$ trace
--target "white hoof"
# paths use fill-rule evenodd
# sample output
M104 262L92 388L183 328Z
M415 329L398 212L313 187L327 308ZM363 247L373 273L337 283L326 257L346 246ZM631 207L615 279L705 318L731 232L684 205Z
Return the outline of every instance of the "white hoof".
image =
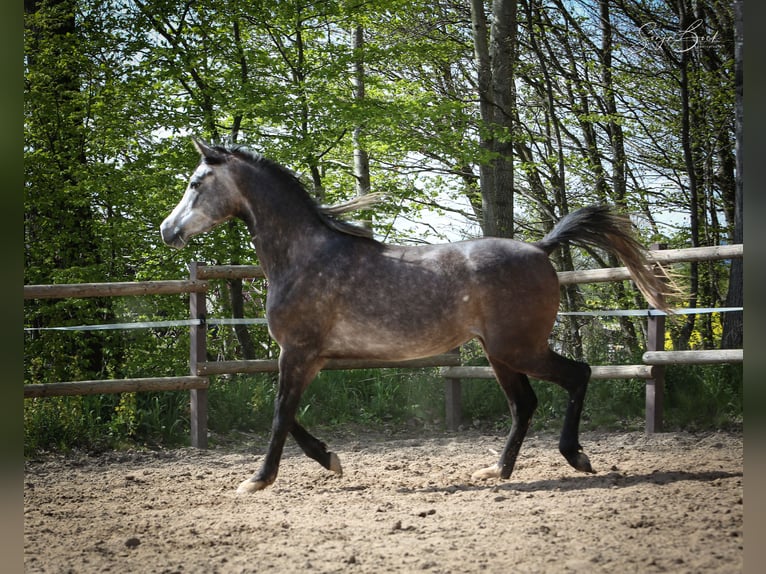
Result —
M249 494L253 492L265 489L268 485L265 481L259 480L247 479L241 483L238 487L236 492L238 495L245 494Z
M493 465L482 469L481 469L473 473L471 477L472 480L485 480L500 477L501 469L498 465Z
M339 457L334 453L330 453L330 465L329 470L335 473L339 476L343 476L343 471L341 465Z

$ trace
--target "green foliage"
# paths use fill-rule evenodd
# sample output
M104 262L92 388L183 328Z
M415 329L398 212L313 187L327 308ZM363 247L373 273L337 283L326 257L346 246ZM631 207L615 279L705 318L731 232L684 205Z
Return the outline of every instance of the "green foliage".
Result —
M743 371L741 363L732 365L672 365L667 367L666 380L666 418L668 427L694 431L712 428L735 428L740 429L743 422Z
M249 376L239 375L233 375L229 377L217 377L213 379L209 388L209 411L208 424L211 431L220 434L226 434L236 430L246 432L267 432L271 427L271 421L273 413L273 403L276 393L276 385L273 376L269 375Z
M187 443L189 434L188 411L188 395L176 392L157 393L126 393L115 395L89 395L26 399L24 405L24 450L27 455L42 450L68 450L76 448L94 451L136 445L153 447L159 445L170 446Z
M716 429L741 429L743 421L743 390L741 365L713 365L697 366L679 365L667 367L664 419L664 429L668 431L686 430L693 431ZM638 431L645 427L645 381L636 379L591 380L580 425L583 430L615 430ZM502 432L509 430L511 421L504 395L493 380L464 381L462 396L465 421ZM568 400L567 393L557 385L544 381L531 380L539 402L530 428L536 431L559 431L563 422Z
M455 214L465 229L449 229L451 235L473 233L482 209L477 174L497 157L481 140L499 136L480 120L470 9L464 3L402 0L304 2L137 0L53 0L25 3L24 281L30 284L179 279L187 276L187 262L258 263L244 226L232 221L178 252L161 245L158 225L177 202L198 159L188 135L250 146L301 173L318 198L329 203L350 198L354 190L352 133L370 157L372 188L388 198L374 213L375 232L392 242L444 239L444 230L422 231L425 207ZM674 29L678 18L670 4L630 2L610 6L616 41L609 71L599 44L603 20L581 2L554 2L555 11L534 3L520 3L514 130L499 134L513 143L515 207L519 239L539 239L553 218L586 203L609 200L635 215L645 241L663 241L672 247L729 242L732 229L733 82L729 7L701 1L700 12L709 14L706 33L722 40L692 53L686 69L690 85L691 138L701 197L693 214L687 169L681 149L683 102L679 92L679 56L640 41L641 18ZM149 393L137 395L69 397L25 401L26 450L72 446L100 448L128 441L140 444L185 440L188 415L184 393ZM24 353L25 383L180 374L188 370L188 328L94 332L26 331ZM442 410L441 382L430 372L374 371L355 373L323 373L310 387L300 413L311 424L440 418ZM25 326L35 328L187 318L188 299L180 296L25 301ZM644 342L640 321L562 319L553 333L552 346L567 354L581 354L593 364L635 362ZM215 378L210 391L210 427L218 432L268 428L275 388L270 376ZM593 383L586 418L597 426L633 420L641 415L641 382ZM578 309L634 308L644 303L626 284L581 287L571 304ZM466 413L471 420L502 420L508 412L497 385L468 381L464 386ZM680 382L671 384L671 404L710 414L711 405L693 403L692 398L715 397L736 410L737 394L727 394L706 369L690 371L705 391L696 397ZM728 286L728 262L700 266L696 305L719 305ZM672 342L714 348L720 341L720 324L713 316L688 327L670 323ZM536 424L547 425L561 419L566 394L554 385L534 382L542 401ZM239 359L246 349L231 329L211 329L207 345L211 358ZM208 294L209 316L231 317L231 289L221 281ZM265 285L253 281L244 285L245 316L263 316ZM263 328L249 329L257 356L274 359L278 350ZM656 212L669 209L684 215L683 223L669 230L656 222ZM577 269L604 265L601 254L575 252L572 261ZM354 65L364 66L365 98L353 97ZM625 136L625 173L619 176L616 133ZM365 46L352 49L349 32L362 26ZM466 363L482 363L480 348L465 350ZM692 268L682 267L682 288L692 290ZM604 107L610 93L618 94L616 110ZM685 221L693 216L699 225L695 235ZM446 204L460 201L458 212L450 212ZM737 378L722 370L726 382Z
M645 425L645 381L637 379L615 379L613 380L598 380L590 382L583 415L583 429L628 430L642 430ZM561 409L561 414L565 408L565 404Z
M357 423L378 425L387 422L403 422L416 419L429 424L443 417L443 383L431 369L415 370L378 369L347 372L324 371L309 387L302 402L299 419L307 425Z
M112 397L105 399L100 396L80 396L76 397L56 397L41 399L26 399L24 405L24 450L26 455L41 450L61 449L66 450L77 447L99 449L114 446L109 440L108 425L104 423L102 414L114 408L114 401Z
M188 394L176 392L27 399L24 410L25 452L29 454L42 450L79 448L97 450L133 445L147 446L185 444L188 439ZM412 428L440 428L444 419L444 382L434 369L408 370L324 371L309 387L299 408L299 420L309 428L362 425L367 427ZM743 413L742 369L739 365L669 366L666 377L665 428L669 430L691 430L741 428ZM275 375L215 377L209 389L209 429L214 437L226 437L237 431L266 435L271 426L276 386ZM645 384L642 379L591 381L581 422L583 429L618 430L640 430L644 428ZM497 384L490 380L465 380L462 386L464 424L506 433L510 427L510 417L505 397ZM531 428L536 431L559 431L563 422L567 401L567 393L557 385L544 381L531 380L539 402Z
M581 429L622 430L640 430L644 424L644 382L640 380L620 380L598 380L590 383L581 422ZM462 394L465 418L467 423L491 428L498 432L506 432L510 429L511 421L509 410L505 397L497 384L489 380L464 381ZM559 432L562 426L568 401L568 395L561 387L547 381L532 380L531 384L538 399L538 406L533 418L531 428L534 432L548 431Z
M742 372L741 365L707 365L703 366L675 365L667 367L663 424L666 431L681 430L696 431L714 429L741 429L743 413ZM584 414L584 428L597 428L635 430L643 429L645 422L645 386L642 380L593 381L590 386Z

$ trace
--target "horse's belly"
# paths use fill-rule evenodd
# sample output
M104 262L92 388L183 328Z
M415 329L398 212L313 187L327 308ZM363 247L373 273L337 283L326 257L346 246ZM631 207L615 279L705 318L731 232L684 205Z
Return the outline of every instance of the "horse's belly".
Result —
M354 358L399 361L426 357L445 352L455 348L473 337L473 333L464 327L456 328L438 328L431 326L412 326L408 328L394 329L371 322L363 325L344 324L338 326L329 333L325 341L323 354L330 358Z

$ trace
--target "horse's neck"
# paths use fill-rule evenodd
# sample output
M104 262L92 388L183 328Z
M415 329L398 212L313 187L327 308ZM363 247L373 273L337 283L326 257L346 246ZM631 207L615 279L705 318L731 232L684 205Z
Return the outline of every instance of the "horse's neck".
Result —
M312 259L315 251L321 248L330 233L335 233L324 225L312 210L310 205L299 198L289 202L290 190L272 189L267 192L249 193L250 213L243 218L251 235L251 239L266 276L272 281L289 269L300 266L301 262ZM280 192L285 194L280 198Z

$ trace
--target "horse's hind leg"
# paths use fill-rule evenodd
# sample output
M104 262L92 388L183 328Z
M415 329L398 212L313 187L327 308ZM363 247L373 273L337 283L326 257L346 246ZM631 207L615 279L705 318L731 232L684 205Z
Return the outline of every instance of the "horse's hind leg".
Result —
M475 472L472 476L474 480L499 477L505 479L509 478L512 473L519 451L528 430L532 417L537 405L537 399L526 375L511 369L499 361L489 358L497 379L507 398L512 417L512 425L503 451L497 464L493 466Z
M582 411L591 371L587 364L569 359L549 350L544 359L536 363L527 371L531 376L557 383L567 391L569 396L564 423L559 444L559 450L573 468L584 472L594 473L588 458L584 453L579 441L579 428Z
M312 435L303 427L299 423L295 422L290 432L298 444L306 455L320 463L323 467L339 475L342 475L342 469L340 461L336 454L327 450L327 445L323 442Z

